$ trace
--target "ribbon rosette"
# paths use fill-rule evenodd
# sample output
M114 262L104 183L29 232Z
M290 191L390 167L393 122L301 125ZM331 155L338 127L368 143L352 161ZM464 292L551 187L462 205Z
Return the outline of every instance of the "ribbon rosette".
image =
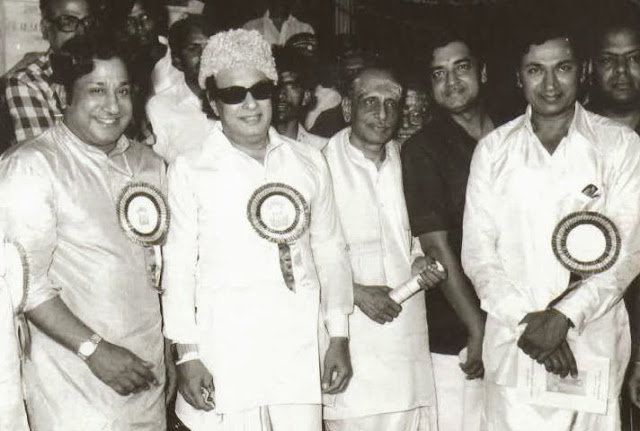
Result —
M162 265L162 258L160 246L165 239L169 226L169 212L166 200L158 188L150 184L142 182L128 184L119 195L117 206L117 212L120 225L127 237L134 243L145 247L145 257L148 271L155 287L159 290Z
M290 290L295 291L295 282L291 260L290 244L292 244L305 233L309 225L309 207L302 194L294 188L285 183L266 183L254 191L247 204L247 217L255 231L263 238L278 245L281 269L285 283Z
M618 259L621 247L621 241L618 229L610 219L600 213L591 211L577 211L567 215L558 223L552 235L551 245L555 256L562 265L571 272L572 276L570 285L562 294L550 303L549 307L554 305L571 291L580 286L581 282L590 275L603 272L610 268Z

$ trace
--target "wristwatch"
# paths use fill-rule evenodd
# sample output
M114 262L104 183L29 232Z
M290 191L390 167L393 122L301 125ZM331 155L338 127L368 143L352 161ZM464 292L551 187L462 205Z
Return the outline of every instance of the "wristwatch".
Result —
M89 339L81 343L76 353L84 362L94 353L102 339L99 335L93 334Z

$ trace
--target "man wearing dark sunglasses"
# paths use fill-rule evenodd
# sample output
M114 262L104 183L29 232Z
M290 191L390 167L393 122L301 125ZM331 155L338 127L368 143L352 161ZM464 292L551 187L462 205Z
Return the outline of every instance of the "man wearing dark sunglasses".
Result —
M179 386L175 413L193 431L268 429L275 431L322 431L321 393L332 395L345 390L352 375L348 347L348 316L353 307L351 276L344 237L337 215L328 167L320 151L280 135L271 127L272 97L278 77L270 46L256 31L232 30L210 37L200 60L199 85L205 90L212 109L219 121L199 148L178 156L169 166L168 183L172 225L165 248L163 309L166 336L173 341ZM317 330L320 314L326 329Z
M88 0L40 0L40 9L42 17L41 26L43 37L48 41L50 46L47 52L23 68L16 71L6 77L5 90L6 106L2 106L2 113L3 121L11 124L13 129L12 144L18 143L37 136L53 125L62 118L62 112L66 105L64 90L61 85L53 83L52 78L53 72L50 61L51 54L58 52L65 42L77 35L83 34L92 23L90 6Z

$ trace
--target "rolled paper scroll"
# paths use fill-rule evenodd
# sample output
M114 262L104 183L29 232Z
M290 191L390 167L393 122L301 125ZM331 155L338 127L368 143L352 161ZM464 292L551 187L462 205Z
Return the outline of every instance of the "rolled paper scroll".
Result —
M291 245L308 230L310 214L308 204L301 193L289 185L282 183L268 183L255 190L249 200L247 207L247 218L258 235L265 239L278 245L280 267L285 284L289 290L295 291L295 282L291 254Z
M412 277L404 283L391 291L389 295L393 301L399 304L402 303L421 290L422 288L419 283L420 276L419 274ZM434 259L434 263L430 264L431 268L444 273L445 269L444 266L438 261Z
M117 214L120 225L127 237L133 242L145 247L145 256L147 271L154 287L159 290L162 267L162 258L160 246L164 240L168 231L170 218L167 204L165 198L158 188L150 184L142 182L127 184L120 194L117 205Z

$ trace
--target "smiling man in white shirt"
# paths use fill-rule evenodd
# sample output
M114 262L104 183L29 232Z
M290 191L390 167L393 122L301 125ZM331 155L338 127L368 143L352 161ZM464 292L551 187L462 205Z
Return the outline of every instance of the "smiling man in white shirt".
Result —
M325 397L325 426L328 431L437 431L437 417L434 386L429 348L424 293L420 292L399 306L389 295L390 289L400 286L414 275L421 274L423 286L433 287L444 279L444 274L427 265L418 240L412 237L403 191L399 144L392 140L400 115L403 88L388 69L372 67L357 74L343 103L344 118L352 124L331 138L324 150L331 172L340 220L345 231L353 273L354 300L357 307L350 318L352 360L354 365L354 377L346 393Z
M172 226L165 251L163 308L166 334L175 344L179 384L176 414L193 431L242 430L321 431L321 393L336 393L345 390L351 376L348 341L348 317L353 307L351 276L343 234L335 207L329 170L319 150L283 137L270 127L272 111L271 99L277 75L269 44L255 31L233 30L212 36L203 52L199 81L211 101L212 108L220 120L199 150L179 156L169 168L169 203L172 213ZM326 353L319 351L318 324L321 315L330 337ZM325 355L322 377L319 355Z
M619 395L630 352L628 315L621 299L629 283L639 271L637 228L640 220L640 139L632 130L585 110L576 100L582 69L567 28L556 25L532 28L522 40L518 68L518 80L529 105L525 114L499 128L480 141L473 156L468 184L463 229L462 263L478 294L483 309L487 312L483 356L485 367L487 429L499 431L560 430L585 431L589 430L610 431L620 430ZM517 370L525 355L544 365L547 372L571 379L568 374L586 379L584 357L595 356L610 360L606 415L581 411L576 403L575 410L540 406L524 402L517 394ZM618 260L601 273L578 279L555 256L551 245L554 229L564 217L575 211L594 211L608 217L618 228L621 246ZM567 293L568 283L579 279L577 288Z

